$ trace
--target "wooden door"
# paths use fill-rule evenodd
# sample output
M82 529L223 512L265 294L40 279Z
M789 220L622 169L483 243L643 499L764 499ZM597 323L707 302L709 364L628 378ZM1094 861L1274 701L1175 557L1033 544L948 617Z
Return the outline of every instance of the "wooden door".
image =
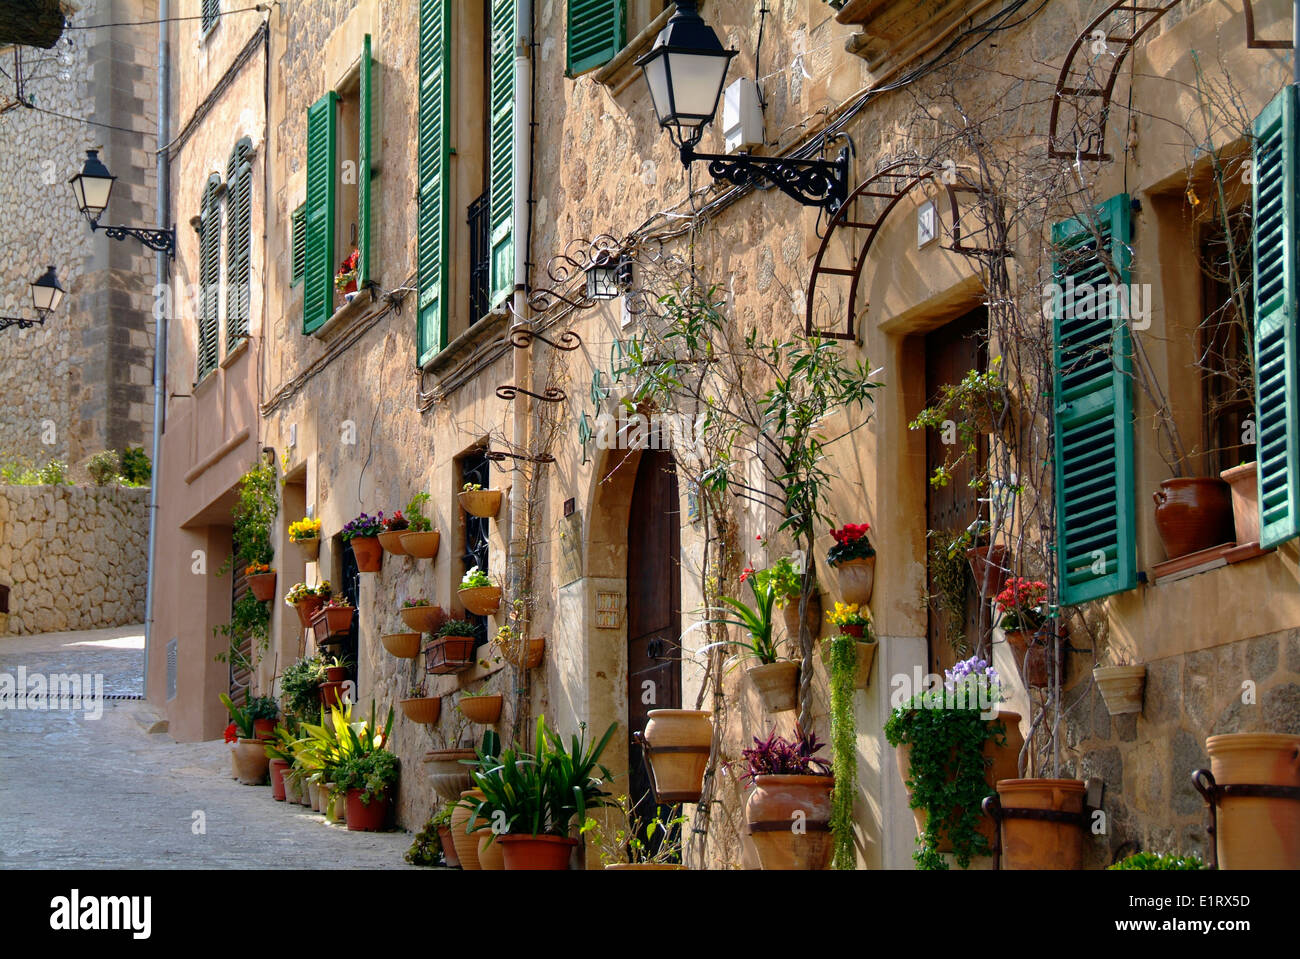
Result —
M980 516L979 492L969 486L977 468L982 468L986 458L985 442L981 440L977 465L965 461L954 470L950 482L944 487L932 486L928 480L950 450L941 431L930 429L927 434L927 531L935 531L927 546L953 539ZM928 334L925 339L927 400L932 402L942 385L958 383L971 369L985 369L987 365L987 311L981 307ZM934 597L940 592L931 563L927 569L927 584L930 597L928 628L930 671L940 674L969 652L954 648L949 635L949 617ZM979 626L979 602L974 580L963 560L965 590L964 627L958 627L969 643L974 644Z
M628 525L627 578L629 758L630 796L643 820L654 814L654 802L639 745L630 741L631 733L643 730L651 708L681 708L681 667L679 641L681 632L680 545L680 521L677 480L671 452L645 449L641 455L635 480Z

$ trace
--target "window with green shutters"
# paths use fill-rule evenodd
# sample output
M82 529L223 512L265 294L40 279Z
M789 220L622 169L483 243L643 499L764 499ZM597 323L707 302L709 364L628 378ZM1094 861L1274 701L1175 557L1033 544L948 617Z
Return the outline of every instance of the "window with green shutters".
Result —
M337 94L331 91L309 108L307 123L307 163L305 217L304 308L303 328L305 333L316 331L333 313L333 272L335 260L335 216L338 175L337 162Z
M199 272L200 294L197 345L197 380L201 380L216 368L218 361L219 319L221 270L220 257L221 213L220 199L222 182L219 174L211 174L202 195L199 231Z
M602 66L614 57L626 42L626 0L568 0L567 33L567 75L575 76Z
M448 280L445 264L448 242L449 165L450 147L448 137L450 93L449 0L421 0L419 35L419 131L417 164L418 192L417 256L419 293L417 347L419 364L427 362L446 345L448 322Z
M372 98L372 68L371 37L368 33L364 38L362 55L359 69L358 120L359 135L357 172L358 214L357 245L360 254L358 264L358 289L362 288L371 278L372 261L370 216L371 198L373 121Z
M304 274L306 238L305 223L305 203L296 208L292 215L291 234L291 285L295 286L302 282Z
M1300 530L1300 362L1297 339L1297 186L1297 88L1287 85L1256 119L1253 164L1253 231L1257 465L1260 518L1260 545L1268 549L1297 536Z
M1129 195L1119 194L1096 209L1096 221L1069 220L1053 227L1055 292L1053 298L1055 487L1057 518L1056 548L1062 605L1074 605L1136 587L1136 519L1131 339L1119 298L1101 294L1111 283L1129 284L1131 228ZM1107 266L1108 260L1118 274L1113 277Z
M227 350L231 350L248 336L250 320L251 248L251 194L252 172L249 157L252 147L250 138L242 138L233 149L228 162L227 179L227 308L226 312Z
M490 238L490 303L494 308L512 293L514 285L514 252L513 219L515 203L513 138L515 89L514 76L514 50L517 37L516 0L492 0L490 121L489 176L490 202L489 222Z

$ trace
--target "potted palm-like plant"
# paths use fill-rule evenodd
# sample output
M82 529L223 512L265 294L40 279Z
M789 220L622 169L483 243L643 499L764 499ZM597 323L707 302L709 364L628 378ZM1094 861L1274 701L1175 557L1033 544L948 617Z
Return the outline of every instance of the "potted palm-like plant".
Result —
M753 784L753 789L746 803L747 828L758 854L761 869L827 869L833 849L829 827L831 816L831 795L834 784L830 761L815 754L825 745L796 725L794 737L788 740L774 731L764 740L754 737L754 746L742 752L743 780ZM791 828L796 820L808 827L802 830Z
M758 662L746 667L746 674L753 683L770 713L796 709L799 663L781 659L778 644L773 635L773 611L776 595L775 585L769 580L762 580L748 569L741 574L741 582L748 582L755 600L752 607L741 600L721 596L719 600L730 614L709 622L740 628L748 640L725 640L705 646L701 652L720 646L736 646L748 652Z
M414 495L407 508L409 528L402 536L402 546L406 553L418 559L431 559L436 556L440 543L440 532L433 528L431 519L424 512L430 496L422 491Z
M476 566L471 566L462 579L458 592L462 604L466 610L473 614L485 616L496 613L500 606L502 591L500 586L493 582L490 576Z
M250 697L245 708L246 713L253 721L254 737L265 742L272 739L274 735L275 723L279 716L279 710L278 705L273 697Z
M290 541L300 548L308 562L317 560L319 556L321 523L319 519L304 517L291 523L288 530L288 534Z
M873 592L876 552L866 537L871 525L864 524L846 524L843 528L830 530L836 544L827 552L827 563L839 573L840 591L844 601L864 606L869 604Z
M381 571L383 551L378 539L379 534L384 532L382 511L374 516L363 512L344 526L340 533L341 539L351 546L359 572L375 573Z
M494 489L484 489L480 484L472 483L465 483L459 495L459 501L463 509L472 516L483 518L492 518L498 514L502 500L502 491Z
M472 775L481 798L469 797L461 801L472 814L494 825L488 841L502 844L505 869L567 869L571 853L579 840L571 835L575 823L585 823L588 811L611 804L611 795L601 787L614 777L598 761L618 726L613 723L594 747L587 744L585 723L580 734L571 737L570 746L539 717L536 730L536 754L525 753L516 746L502 751L492 762L482 762Z

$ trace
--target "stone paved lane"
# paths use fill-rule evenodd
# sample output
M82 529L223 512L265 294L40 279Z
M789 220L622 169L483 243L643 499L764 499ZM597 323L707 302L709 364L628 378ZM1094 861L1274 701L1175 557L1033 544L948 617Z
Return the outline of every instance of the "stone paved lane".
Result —
M166 734L145 732L154 715L141 701L105 699L102 718L92 719L80 710L0 710L0 870L19 868L409 868L402 858L412 839L408 833L351 833L305 807L272 801L269 787L243 787L230 777L229 753L223 743L178 744ZM105 696L139 694L143 646L142 627L23 637L0 637L0 683L24 666L27 672L102 674ZM194 834L195 811L206 815L206 833Z

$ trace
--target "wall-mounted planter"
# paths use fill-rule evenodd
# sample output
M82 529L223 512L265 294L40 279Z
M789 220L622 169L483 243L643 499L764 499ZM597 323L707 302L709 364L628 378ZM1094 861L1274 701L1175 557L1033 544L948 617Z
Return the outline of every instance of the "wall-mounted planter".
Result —
M448 635L435 638L426 651L428 672L441 675L459 673L473 667L475 663L474 652L475 640L474 636L462 636Z
M1093 675L1110 715L1114 716L1141 712L1146 668L1145 664L1135 666L1107 666L1094 668Z
M859 638L856 645L857 661L855 673L855 688L864 689L869 686L871 671L877 651L878 644L874 638L868 641ZM829 638L821 644L822 660L829 674L830 668L830 642Z
M382 566L383 550L377 537L355 536L348 540L354 554L359 572L376 573L380 571Z
M965 552L979 594L982 598L989 599L995 596L1001 591L1010 572L1010 551L1006 545L998 544L972 547Z
M463 509L471 515L481 518L494 518L499 512L502 500L502 492L498 490L485 490L463 491L459 494L459 501Z
M320 539L318 536L309 538L293 540L294 545L303 553L306 562L314 562L318 560L320 549Z
M838 573L840 592L844 603L855 603L864 607L869 604L873 593L876 556L872 556L849 560L840 563L835 567Z
M539 667L544 659L545 645L545 637L535 637L526 641L518 640L513 640L503 645L497 644L503 659L510 664L522 669L531 669Z
M823 617L823 605L820 591L814 590L808 598L805 617L809 634L814 640L819 637L822 629ZM787 634L792 641L797 641L799 633L799 598L795 596L782 609Z
M399 705L406 718L417 724L430 725L436 724L440 716L441 697L422 697L399 700Z
M472 722L482 725L492 725L498 722L502 711L503 699L502 694L489 694L480 696L462 697L457 705L462 713Z
M753 665L747 668L746 673L761 697L766 711L773 713L797 709L797 701L799 670L799 663L791 661L782 661L777 663Z
M648 722L643 732L638 734L650 774L656 802L667 805L679 803L694 803L699 801L713 737L711 714L706 711L674 709L655 709L648 712Z
M458 591L461 603L467 611L473 614L485 616L495 614L500 606L502 591L501 587L494 585L468 588L463 588Z
M440 606L434 605L425 606L405 607L400 610L400 615L403 621L410 629L423 633L430 633L435 632L447 621L447 614Z
M436 530L424 532L407 532L402 534L402 545L407 554L418 559L432 559L437 555L440 544L440 532Z
M448 802L455 802L462 793L472 787L471 767L461 760L475 760L476 752L472 749L446 749L429 751L423 761L428 765L431 784L439 797Z
M256 599L263 602L272 601L275 597L275 590L277 575L276 571L272 571L247 576L246 581L250 590Z
M325 598L318 596L311 596L301 600L294 604L299 617L300 623L303 629L311 628L313 619L324 604Z
M1259 542L1260 534L1260 518L1258 496L1258 480L1257 463L1252 461L1219 473L1221 479L1229 484L1232 504L1235 535L1235 540L1240 546Z
M345 636L349 633L356 610L352 607L326 607L318 610L312 619L311 624L317 644L322 645L330 641L331 637L340 636Z
M377 538L384 551L390 554L402 556L408 555L406 550L402 547L401 539L406 533L405 529L395 531L387 531L379 534Z
M1004 634L1022 678L1027 687L1039 688L1049 686L1051 675L1051 656L1050 640L1047 635L1028 630L1005 630Z
M381 643L388 652L398 658L411 659L416 658L420 650L421 632L403 632L399 633L385 634L381 637Z
M823 870L828 868L833 850L832 836L829 829L833 777L812 775L760 775L754 779L754 788L746 803L747 830L757 851L761 868L765 870ZM803 830L792 829L790 824L797 819L808 827Z
M1177 478L1163 481L1159 490L1154 493L1156 526L1169 560L1234 541L1232 498L1229 485L1219 478L1195 478Z

